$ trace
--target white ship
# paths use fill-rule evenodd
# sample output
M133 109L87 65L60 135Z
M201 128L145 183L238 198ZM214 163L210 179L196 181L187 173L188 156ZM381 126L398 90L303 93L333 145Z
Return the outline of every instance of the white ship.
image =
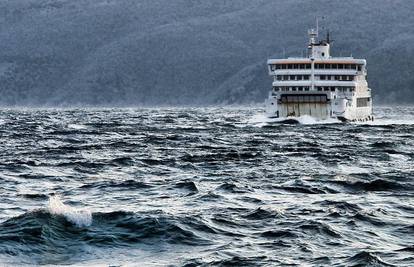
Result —
M269 73L273 78L273 87L266 102L266 115L271 118L278 118L282 121L294 121L301 116L310 116L320 120L333 118L342 121L364 121L373 120L371 91L366 80L367 72L365 59L356 59L352 57L331 57L330 52L330 40L328 32L325 40L318 40L318 26L308 31L309 36L308 57L279 59L271 59L267 61Z

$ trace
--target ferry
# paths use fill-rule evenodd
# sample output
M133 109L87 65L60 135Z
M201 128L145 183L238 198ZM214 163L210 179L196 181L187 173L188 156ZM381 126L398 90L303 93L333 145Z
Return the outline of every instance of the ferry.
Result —
M336 119L343 122L366 121L373 121L371 90L368 86L366 60L349 57L334 57L330 55L331 39L328 31L325 39L318 41L319 28L308 30L309 40L307 57L291 57L280 59L271 59L267 60L269 75L273 77L273 86L265 103L266 116L270 118L276 118L281 122L297 122L300 116L310 116L318 120Z

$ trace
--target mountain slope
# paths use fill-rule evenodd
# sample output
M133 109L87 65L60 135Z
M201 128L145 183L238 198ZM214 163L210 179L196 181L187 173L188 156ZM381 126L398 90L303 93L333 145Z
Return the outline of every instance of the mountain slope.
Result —
M313 25L315 16L326 16L321 24L333 31L333 54L360 57L368 59L369 82L377 102L387 103L394 102L414 103L413 83L414 49L411 44L414 40L414 17L410 15L414 10L414 2L401 0L348 1L300 0L280 1L248 0L217 1L115 0L22 0L18 1L1 1L0 6L0 105L163 105L222 104L262 102L271 86L271 79L267 76L265 63L268 57L302 55L307 41L306 30Z

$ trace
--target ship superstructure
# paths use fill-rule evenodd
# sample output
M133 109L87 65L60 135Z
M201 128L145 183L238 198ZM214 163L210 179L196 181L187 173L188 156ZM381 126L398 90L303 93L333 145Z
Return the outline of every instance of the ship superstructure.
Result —
M308 56L299 58L269 59L267 63L269 73L273 78L273 87L266 102L266 113L268 117L291 120L306 115L321 119L335 118L344 121L362 121L373 120L371 91L366 80L367 72L365 59L356 59L352 57L331 57L330 52L331 40L328 32L325 40L318 40L318 29L309 29Z

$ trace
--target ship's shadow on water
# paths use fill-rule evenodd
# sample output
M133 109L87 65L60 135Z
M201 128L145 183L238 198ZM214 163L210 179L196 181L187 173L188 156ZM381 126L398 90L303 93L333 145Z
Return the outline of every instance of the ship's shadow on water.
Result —
M414 265L412 234L414 230L414 209L412 205L414 190L412 162L414 158L414 109L410 107L391 108L385 107L375 109L376 121L367 123L341 123L337 121L316 121L310 118L301 118L298 124L283 124L264 118L262 110L247 108L198 108L47 110L0 110L1 151L0 166L0 265L145 266L410 266Z

